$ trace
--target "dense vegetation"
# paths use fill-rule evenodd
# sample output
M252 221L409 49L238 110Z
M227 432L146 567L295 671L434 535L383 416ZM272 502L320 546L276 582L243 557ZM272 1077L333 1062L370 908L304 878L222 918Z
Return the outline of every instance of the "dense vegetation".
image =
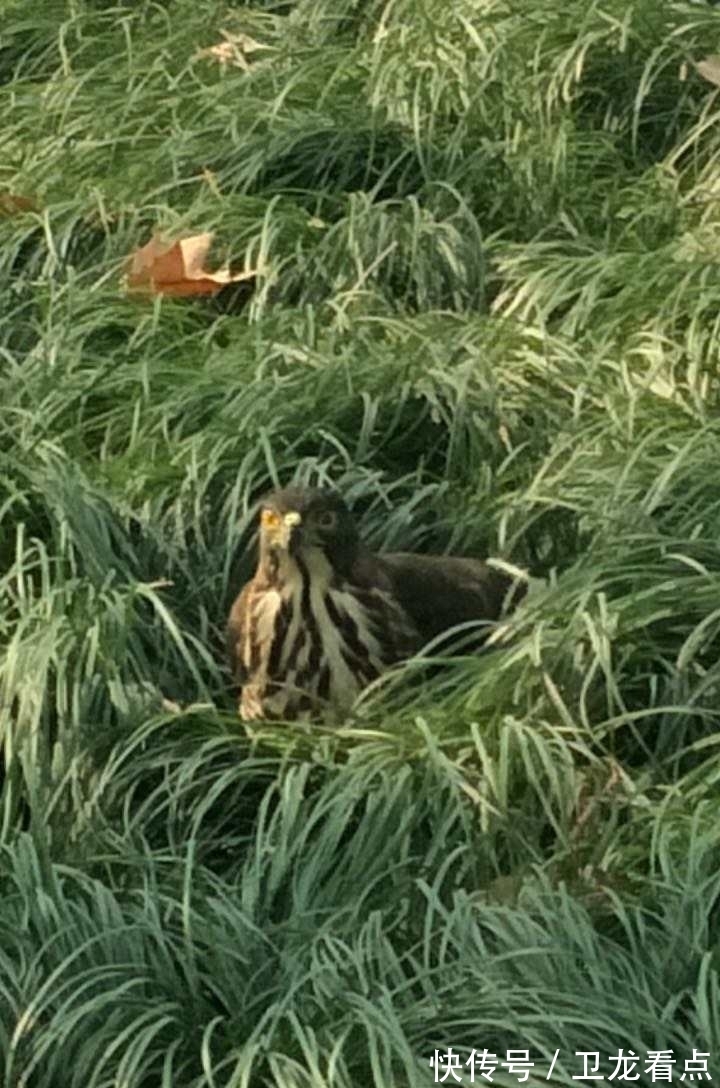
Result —
M720 1044L718 960L720 675L720 107L717 88L694 65L720 46L720 13L708 4L642 0L306 0L274 4L4 0L0 30L0 599L0 1082L4 1088L416 1088L433 1082L433 1052L530 1049L535 1083L567 1084L583 1069L577 1051L674 1050L677 1061ZM341 486L374 546L498 556L546 580L516 616L508 647L479 659L457 656L431 677L409 667L368 694L342 729L271 724L248 735L236 717L223 650L223 617L250 563L252 503L271 483L298 478ZM133 299L122 289L123 262L157 230L172 238L213 229L217 260L258 271L256 282L200 299ZM202 51L226 39L231 64ZM499 1067L493 1083L512 1086L519 1077Z

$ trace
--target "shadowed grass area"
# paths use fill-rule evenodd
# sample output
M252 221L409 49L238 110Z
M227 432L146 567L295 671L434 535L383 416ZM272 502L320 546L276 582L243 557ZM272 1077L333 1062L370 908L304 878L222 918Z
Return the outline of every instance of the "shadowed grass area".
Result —
M695 1049L715 1057L720 1028L717 962L720 565L717 173L720 150L717 90L694 66L717 46L720 12L710 4L635 0L548 0L535 11L519 0L225 4L59 2L4 4L0 32L0 1033L2 1088L414 1088L433 1083L432 1055L495 1053L494 1083L517 1085L506 1052L531 1049L529 1084L578 1084L583 1052L599 1052L606 1079L620 1048L636 1053L643 1078L649 1052L673 1050L676 1081ZM373 684L338 728L269 722L249 732L237 721L222 629L229 604L252 565L254 503L267 487L295 479L337 485L348 498L372 547L493 556L541 579L490 653L414 660ZM258 271L252 286L195 299L130 297L122 283L127 257L158 231L172 238L214 230L212 265Z

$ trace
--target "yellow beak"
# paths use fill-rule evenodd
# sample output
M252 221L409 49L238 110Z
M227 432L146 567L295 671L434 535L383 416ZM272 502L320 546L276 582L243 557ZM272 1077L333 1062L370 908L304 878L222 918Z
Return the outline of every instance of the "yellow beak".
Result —
M266 509L261 512L261 532L272 546L287 550L294 529L301 523L301 515L294 510L282 515L270 510Z

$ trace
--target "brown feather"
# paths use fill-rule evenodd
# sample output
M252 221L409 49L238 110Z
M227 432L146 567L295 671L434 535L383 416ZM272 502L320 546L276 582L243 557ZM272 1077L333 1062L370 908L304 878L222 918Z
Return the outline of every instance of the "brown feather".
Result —
M506 608L517 605L527 590L520 583L513 589L513 579L503 572L478 559L447 556L428 556L409 553L389 553L373 557L378 573L382 572L399 604L409 614L425 642L435 638L454 626L479 621L493 622L499 619ZM489 632L478 631L478 642L482 642Z
M246 636L246 625L250 618L251 604L251 598L255 590L255 583L254 579L246 583L234 601L228 618L226 632L227 650L234 679L239 684L243 684L247 678L247 670L244 665L242 652L243 642Z

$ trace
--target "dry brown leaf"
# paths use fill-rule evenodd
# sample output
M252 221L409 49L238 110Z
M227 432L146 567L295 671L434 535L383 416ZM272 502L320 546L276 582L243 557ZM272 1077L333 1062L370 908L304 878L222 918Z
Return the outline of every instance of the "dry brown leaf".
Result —
M714 85L720 87L720 55L710 55L695 64L696 69L701 76Z
M248 71L250 66L247 56L255 51L271 49L272 47L259 42L248 35L240 33L234 34L222 31L224 40L214 45L198 50L197 57L215 60L223 66L232 65Z
M234 34L228 33L224 33L226 39L233 43L245 53L255 52L259 50L267 50L273 48L265 43L259 42L246 34L240 33Z
M0 192L0 215L10 216L30 211L35 211L39 210L37 202L31 198L11 192Z
M235 49L231 42L225 41L206 48L199 51L198 56L205 57L216 60L222 65L233 63L235 60Z
M127 288L133 292L160 293L180 297L213 294L230 284L253 279L257 275L257 270L235 273L226 268L211 273L205 269L205 262L213 237L213 233L201 233L170 243L165 242L157 235L131 256L127 273Z

